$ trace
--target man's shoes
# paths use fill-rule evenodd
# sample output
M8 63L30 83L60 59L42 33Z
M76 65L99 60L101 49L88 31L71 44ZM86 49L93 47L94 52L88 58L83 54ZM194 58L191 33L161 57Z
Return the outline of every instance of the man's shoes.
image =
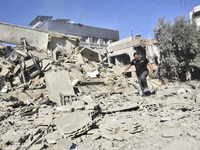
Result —
M141 94L142 97L147 97L151 95L150 91L148 91Z
M151 92L149 91L147 91L143 93L147 96L150 96L151 94Z
M141 94L141 97L146 97L146 96L145 92Z

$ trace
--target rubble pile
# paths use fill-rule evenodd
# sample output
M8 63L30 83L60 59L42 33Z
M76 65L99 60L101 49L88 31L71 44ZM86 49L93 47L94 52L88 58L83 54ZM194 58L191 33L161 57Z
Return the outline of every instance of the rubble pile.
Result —
M44 52L30 49L26 49L22 46L17 46L13 48L5 45L1 45L1 90L0 88L1 96L0 115L1 133L0 144L2 149L36 149L53 148L59 146L56 144L61 143L61 148L63 141L61 140L66 140L70 143L77 137L86 133L95 126L102 117L102 111L124 105L116 102L116 98L121 98L123 92L131 92L135 89L129 80L116 74L110 65L103 63L92 61L88 61L89 58L84 58L78 53L69 58L57 55L56 59L53 58L53 54L49 54ZM82 59L82 62L78 61L77 58ZM117 95L114 97L111 95Z
M47 52L24 48L23 46L10 47L1 45L1 61L0 118L0 145L1 149L23 149L27 150L60 149L127 149L163 149L167 150L174 149L187 149L196 150L200 148L200 108L200 84L195 81L180 83L170 83L155 88L149 97L141 97L138 88L136 81L132 78L126 78L112 65L103 62L104 56L98 52L89 48L85 48L69 57L61 53L56 53L57 49L51 52ZM149 80L149 86L156 82Z

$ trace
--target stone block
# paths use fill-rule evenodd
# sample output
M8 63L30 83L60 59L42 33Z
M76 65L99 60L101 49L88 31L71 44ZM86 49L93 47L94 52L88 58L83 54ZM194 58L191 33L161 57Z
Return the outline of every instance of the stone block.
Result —
M182 132L180 128L173 128L171 129L166 129L162 131L162 137L167 138L179 137L180 136Z
M60 98L59 93L59 92L64 94L65 95L75 95L73 88L71 84L70 77L69 79L68 71L62 70L64 71L55 71L57 72L52 71L45 74L45 78L47 85L47 90L48 88L50 98L53 102L58 103L59 103Z
M46 141L51 144L55 144L57 141L58 140L62 138L62 137L57 131L53 131L55 132L49 133L45 136Z
M59 133L65 137L73 137L81 134L89 130L91 125L92 125L92 121L90 117L86 114L84 114L80 112L75 112L71 113L63 114L63 116L59 118L56 118L54 121L59 132Z

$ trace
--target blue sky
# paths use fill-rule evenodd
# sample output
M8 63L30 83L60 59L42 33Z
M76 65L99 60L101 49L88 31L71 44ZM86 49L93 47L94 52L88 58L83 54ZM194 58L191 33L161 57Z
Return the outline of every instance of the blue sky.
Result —
M200 5L200 0L1 0L0 18L0 22L4 22L24 26L29 27L29 23L38 15L45 15L54 16L54 19L61 18L70 19L72 21L86 25L118 30L120 35L120 40L131 36L131 30L133 31L133 35L141 34L143 38L153 38L153 33L152 31L156 24L159 16L165 15L167 20L169 19L173 21L176 16L185 15L189 20L189 13L195 6Z

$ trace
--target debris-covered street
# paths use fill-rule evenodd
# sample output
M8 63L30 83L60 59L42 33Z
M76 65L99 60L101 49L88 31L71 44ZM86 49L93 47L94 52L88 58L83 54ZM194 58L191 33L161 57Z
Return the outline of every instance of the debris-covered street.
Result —
M53 59L51 54L47 55L43 52L33 53L36 51L24 51L23 47L17 47L13 48L2 45L1 52L5 53L5 57L1 57L2 66L4 66L1 71L1 104L0 108L1 116L0 128L1 136L0 148L5 149L77 149L169 149L173 146L182 149L198 149L200 137L199 130L200 83L195 81L190 81L183 83L175 82L160 86L160 82L156 79L149 79L148 82L151 87L151 95L148 97L141 97L139 92L137 83L131 78L126 78L117 71L113 65L98 61L89 61L90 58L84 57L79 53L75 53L70 57L66 58L58 55L56 60Z
M143 38L140 34L119 40L119 31L77 24L67 19L52 19L54 16L43 16L39 15L29 24L32 28L0 22L0 146L0 150L126 150L200 150L200 84L199 79L200 66L199 62L200 54L200 31L196 24L192 24L183 17L177 17L172 25L161 16L154 30L154 38ZM192 18L200 14L200 5L191 10Z
M137 90L134 86L134 82L122 77L118 77L111 68L105 69L105 72L100 72L100 76L96 78L85 77L81 72L83 68L67 61L66 65L60 64L60 66L50 65L49 71L45 73L45 77L51 70L54 77L61 73L60 81L54 81L57 88L51 91L46 83L42 82L43 77L37 79L32 81L36 86L31 89L27 88L26 90L18 89L8 92L9 96L6 98L2 92L1 94L1 145L2 149L66 149L79 147L77 149L135 149L171 149L172 146L182 149L199 149L199 126L200 84L194 81L185 83L171 83L161 86L156 89L156 93L144 98L139 95ZM76 83L74 87L80 91L77 95L71 92L72 86L69 82L68 87L66 91L56 91L60 88L58 83L62 82L62 86L66 82L70 81L69 78L73 81L76 77L81 81ZM62 73L67 74L65 70L69 70L69 75L67 80L63 80ZM50 97L53 93L58 96L56 101L51 101ZM106 90L102 90L102 85L106 85L104 81L108 81ZM114 78L104 77L107 73ZM72 68L77 72L73 74ZM90 88L95 89L91 93ZM98 66L93 68L98 70ZM90 66L88 63L84 66ZM123 82L127 82L124 86Z

